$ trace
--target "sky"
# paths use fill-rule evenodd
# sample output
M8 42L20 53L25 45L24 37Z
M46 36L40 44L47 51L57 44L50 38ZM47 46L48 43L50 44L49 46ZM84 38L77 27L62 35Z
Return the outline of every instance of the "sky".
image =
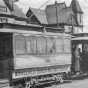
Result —
M36 8L44 9L46 5L51 4L55 2L55 0L19 0L16 4L21 8L22 8L23 12L26 13L29 7ZM88 32L88 0L78 0L81 7L84 13L83 16L83 22L84 28L84 32ZM67 6L69 6L72 0L56 0L58 3L61 2L65 2Z

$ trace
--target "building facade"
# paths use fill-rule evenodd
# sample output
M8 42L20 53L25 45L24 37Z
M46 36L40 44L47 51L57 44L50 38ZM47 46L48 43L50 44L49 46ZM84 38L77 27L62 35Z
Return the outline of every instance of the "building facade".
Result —
M65 3L66 2L60 3L55 2L55 4L47 5L45 9L45 10L36 9L32 8L29 8L29 9L26 15L29 21L30 24L31 22L37 24L35 23L40 24L50 27L63 28L65 29L64 32L69 33L75 34L76 33L82 33L83 31L83 12L78 1L76 0L72 0L71 4L69 4L71 5L67 7Z

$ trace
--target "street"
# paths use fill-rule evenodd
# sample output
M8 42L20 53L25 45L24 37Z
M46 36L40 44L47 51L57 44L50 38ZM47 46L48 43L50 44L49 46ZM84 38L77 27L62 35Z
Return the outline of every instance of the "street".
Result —
M51 86L47 87L43 87L44 88L88 88L88 78L80 80L72 80L71 82L60 84L56 84L55 86L55 84ZM4 87L0 86L0 88L13 88L8 86L2 86ZM42 88L42 87L41 87L41 88Z
M58 83L58 85L54 85L50 87L45 87L48 88L88 88L88 79L85 79L81 80L73 80L72 82L59 85Z

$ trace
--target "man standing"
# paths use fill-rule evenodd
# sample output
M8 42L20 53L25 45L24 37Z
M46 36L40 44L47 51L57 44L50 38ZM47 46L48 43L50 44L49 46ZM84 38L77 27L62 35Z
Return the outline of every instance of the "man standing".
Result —
M80 48L76 47L75 52L75 70L76 74L79 74L80 72Z

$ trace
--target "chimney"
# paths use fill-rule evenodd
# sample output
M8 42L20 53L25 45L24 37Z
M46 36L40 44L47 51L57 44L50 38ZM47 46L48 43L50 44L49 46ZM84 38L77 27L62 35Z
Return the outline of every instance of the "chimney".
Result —
M55 5L57 5L57 1L55 0Z

